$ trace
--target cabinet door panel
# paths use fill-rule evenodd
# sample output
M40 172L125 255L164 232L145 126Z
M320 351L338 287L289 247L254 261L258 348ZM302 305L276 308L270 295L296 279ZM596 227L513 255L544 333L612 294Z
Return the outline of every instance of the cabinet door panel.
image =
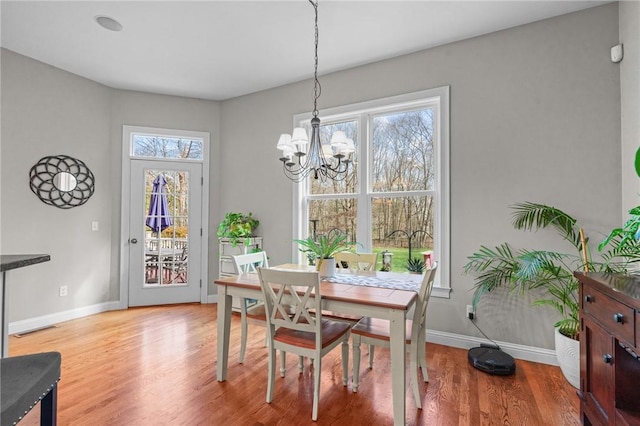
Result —
M613 347L613 338L597 324L588 318L584 318L584 328L587 347L587 375L585 384L587 397L594 406L603 416L607 422L613 412L614 389L613 386L613 364L615 361Z

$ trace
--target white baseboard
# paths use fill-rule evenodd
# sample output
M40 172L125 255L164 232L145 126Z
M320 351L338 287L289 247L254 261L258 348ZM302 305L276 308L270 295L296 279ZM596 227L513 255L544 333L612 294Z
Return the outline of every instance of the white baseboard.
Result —
M23 333L51 326L66 321L108 311L121 309L119 301L113 301L89 306L39 317L9 323L9 334ZM504 342L496 341L503 351L518 359L552 365L558 365L554 350L540 348ZM427 341L434 343L458 348L467 349L478 346L482 343L492 343L486 339L433 330L427 330ZM217 294L207 296L207 303L217 303Z
M120 309L118 301L113 302L107 302L56 313L28 319L9 323L8 330L8 334L24 333L55 325L62 322L87 316L103 312Z
M552 365L558 365L556 354L554 350L528 346L506 342L496 341L502 350L516 359L518 359ZM486 339L463 335L432 330L427 330L427 342L465 349L480 346L481 343L492 343Z

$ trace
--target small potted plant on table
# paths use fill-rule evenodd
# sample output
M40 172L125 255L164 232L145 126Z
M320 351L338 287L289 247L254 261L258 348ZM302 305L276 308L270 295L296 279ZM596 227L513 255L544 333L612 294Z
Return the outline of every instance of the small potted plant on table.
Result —
M347 235L343 234L336 234L332 235L319 235L316 239L310 238L293 240L302 247L301 251L306 252L308 257L312 257L316 259L316 270L319 271L321 276L333 276L335 273L335 263L334 254L351 249L354 243L347 242Z

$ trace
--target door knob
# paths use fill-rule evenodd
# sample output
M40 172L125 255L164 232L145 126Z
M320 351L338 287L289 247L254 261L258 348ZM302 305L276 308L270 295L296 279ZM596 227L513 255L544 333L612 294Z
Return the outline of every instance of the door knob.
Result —
M604 363L609 364L611 363L613 358L612 357L610 354L605 354L603 357L603 359Z
M622 323L624 318L623 314L619 313L617 313L613 315L613 318L616 323Z
M585 301L589 303L591 303L593 300L593 296L589 295L585 295L584 298Z
M137 239L135 238L134 238L129 241L133 244L136 244L137 243Z

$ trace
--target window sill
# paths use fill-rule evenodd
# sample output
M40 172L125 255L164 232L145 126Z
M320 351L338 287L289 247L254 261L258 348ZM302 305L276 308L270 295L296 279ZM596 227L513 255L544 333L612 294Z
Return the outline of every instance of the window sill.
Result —
M450 298L451 287L437 287L435 285L432 289L431 295L432 297L445 298Z

